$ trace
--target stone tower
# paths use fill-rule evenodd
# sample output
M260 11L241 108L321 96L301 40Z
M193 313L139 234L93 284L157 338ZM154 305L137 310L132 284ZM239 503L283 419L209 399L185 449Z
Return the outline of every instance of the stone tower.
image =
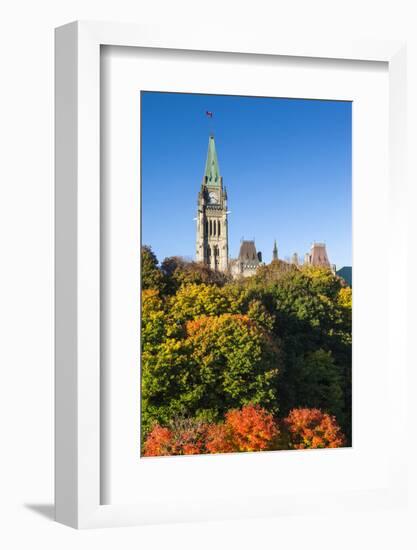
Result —
M196 260L205 264L215 270L226 271L228 267L228 233L227 210L227 196L226 189L223 185L223 180L220 174L219 165L215 145L214 136L210 136L209 140L207 157L204 176L198 198L196 244Z
M278 250L276 240L274 240L274 244L272 258L273 261L277 261L278 259Z

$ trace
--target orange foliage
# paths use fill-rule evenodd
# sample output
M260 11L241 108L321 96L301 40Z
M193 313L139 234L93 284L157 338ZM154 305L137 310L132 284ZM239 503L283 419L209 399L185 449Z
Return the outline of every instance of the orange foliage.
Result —
M193 419L181 419L173 423L173 439L172 454L179 455L179 454L190 455L205 453L205 445L207 428L207 424Z
M191 420L177 420L170 428L162 427L157 424L148 435L144 447L144 456L148 457L151 456L185 455L202 454L206 452L205 445L207 426L205 423Z
M214 454L219 453L225 453L234 452L237 450L233 440L233 435L228 425L222 424L213 424L208 427L207 433L207 437L206 446L208 453Z
M180 420L174 422L170 429L156 425L147 437L144 447L144 457L157 456L239 452L250 451L262 451L270 448L273 441L277 438L279 431L271 413L267 411L258 405L248 405L239 410L232 410L227 413L224 423L216 424L209 424L190 419Z
M238 314L224 314L217 317L204 316L187 322L186 327L187 335L192 336L206 329L210 329L215 330L220 327L221 327L223 323L229 319L230 320L238 322L242 326L253 327L254 325L253 321L246 315Z
M226 415L226 424L230 429L232 433L233 441L238 451L261 451L269 448L278 435L279 431L272 415L264 409L258 405L248 405L239 410L231 410Z
M145 443L144 452L144 456L166 456L172 454L172 435L171 431L167 428L156 425L150 433L147 438Z
M290 446L295 449L318 448L333 448L342 447L345 443L345 438L334 416L324 413L318 409L293 409L284 421L288 431L290 442Z

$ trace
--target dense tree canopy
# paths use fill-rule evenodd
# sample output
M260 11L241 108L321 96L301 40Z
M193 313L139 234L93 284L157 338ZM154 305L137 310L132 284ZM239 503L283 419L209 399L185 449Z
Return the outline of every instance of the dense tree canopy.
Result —
M162 327L160 309L150 311L147 303L146 318L143 322L144 331L142 361L142 421L147 430L154 422L165 423L177 415L189 416L209 420L219 419L228 409L251 403L258 403L272 410L276 410L278 405L276 380L279 372L280 359L279 350L268 333L247 316L236 314L223 314L216 316L203 316L187 321L181 334L170 329L169 321ZM154 303L157 308L161 305L156 299Z
M175 433L193 433L190 452L203 452L194 440L204 438L205 452L215 449L236 449L236 439L232 446L226 419L229 411L250 410L243 407L259 407L274 417L276 426L294 410L316 410L334 421L343 434L348 445L351 440L351 351L352 292L345 282L327 269L294 266L278 261L259 267L255 276L240 280L234 280L205 266L174 257L165 259L160 266L150 247L144 246L142 250L142 332L141 337L142 359L142 439L150 438L148 448L156 437L169 440L169 454L177 454L175 448L184 454L184 434L181 445L169 438ZM280 443L280 448L287 448L289 428L288 421ZM195 422L186 429L173 423Z

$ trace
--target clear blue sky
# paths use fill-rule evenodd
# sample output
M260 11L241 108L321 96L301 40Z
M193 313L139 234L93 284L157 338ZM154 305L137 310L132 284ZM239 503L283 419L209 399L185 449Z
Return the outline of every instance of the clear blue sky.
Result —
M232 258L237 257L241 238L250 239L255 238L257 249L262 251L264 261L271 261L273 244L276 237L280 258L290 257L295 250L302 258L314 240L326 242L329 260L339 268L351 264L351 102L143 92L142 97L142 243L150 245L160 261L172 255L187 256L194 259L197 199L205 167L209 133L214 131L221 175L228 191L229 217L229 253ZM215 113L212 121L205 116L206 109Z

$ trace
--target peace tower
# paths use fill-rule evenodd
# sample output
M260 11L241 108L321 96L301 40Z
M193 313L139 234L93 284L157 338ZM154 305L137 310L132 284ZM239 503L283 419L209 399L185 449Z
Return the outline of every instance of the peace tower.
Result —
M220 174L219 165L216 150L214 137L212 134L209 138L208 150L205 171L201 187L198 196L197 224L196 239L196 260L209 266L212 270L226 271L228 267L228 242L227 199L226 189L223 185L223 179Z

